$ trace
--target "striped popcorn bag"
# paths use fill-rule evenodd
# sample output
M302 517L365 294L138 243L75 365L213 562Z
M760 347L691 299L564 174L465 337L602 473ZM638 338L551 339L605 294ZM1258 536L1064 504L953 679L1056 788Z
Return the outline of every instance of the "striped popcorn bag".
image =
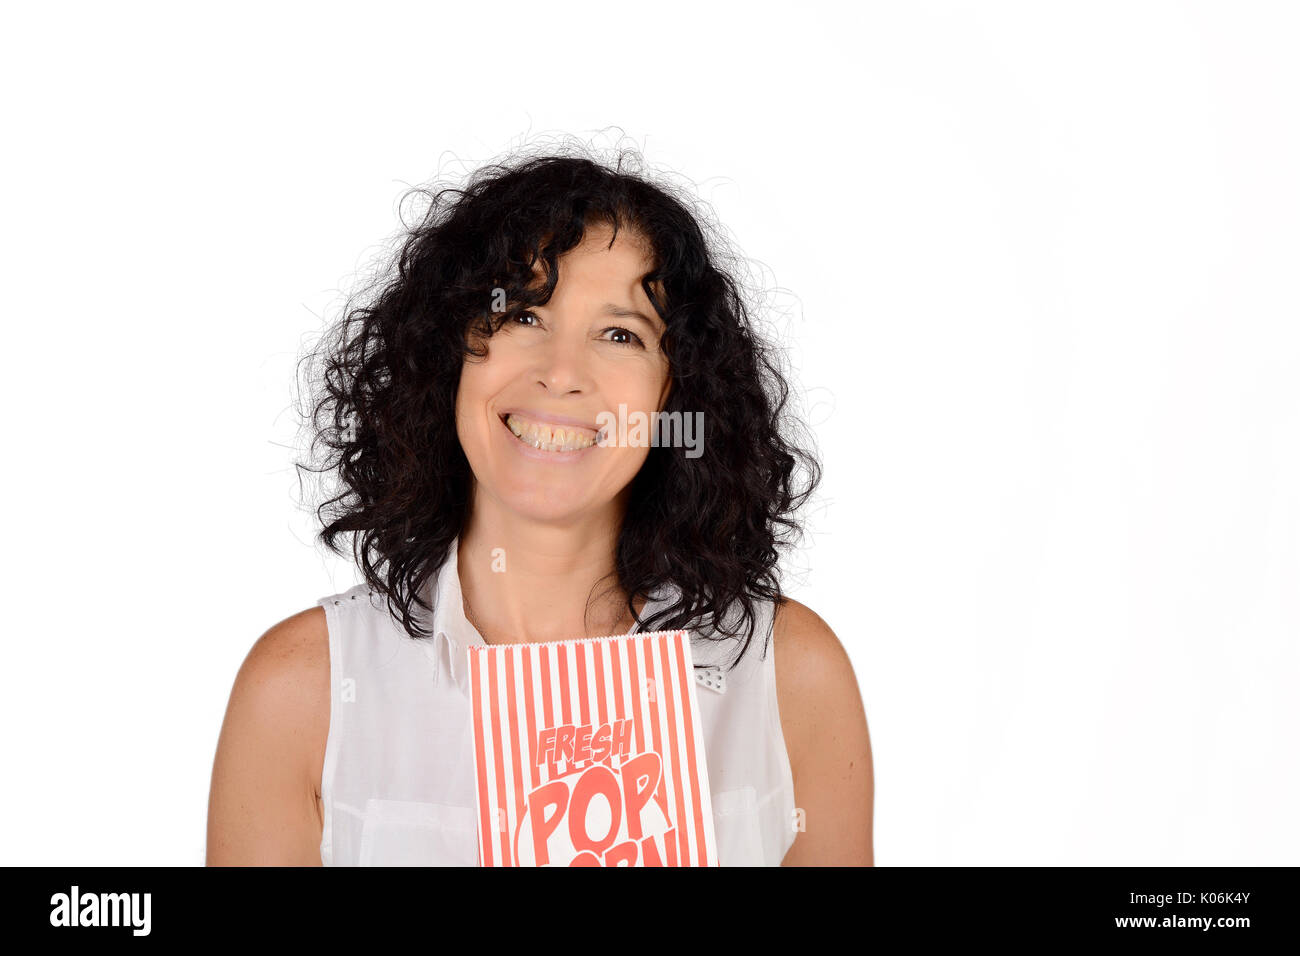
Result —
M491 866L718 866L709 788L688 631L676 630L559 642L471 646L468 651L479 836L480 864Z

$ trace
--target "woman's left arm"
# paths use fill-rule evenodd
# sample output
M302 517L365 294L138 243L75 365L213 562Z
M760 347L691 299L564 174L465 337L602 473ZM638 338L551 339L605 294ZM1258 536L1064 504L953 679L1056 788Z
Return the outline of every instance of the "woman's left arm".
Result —
M874 782L871 748L865 711L851 661L837 636L819 616L799 602L787 599L776 611L773 630L778 706L794 778L795 800L803 825L781 865L788 866L873 866L873 827Z

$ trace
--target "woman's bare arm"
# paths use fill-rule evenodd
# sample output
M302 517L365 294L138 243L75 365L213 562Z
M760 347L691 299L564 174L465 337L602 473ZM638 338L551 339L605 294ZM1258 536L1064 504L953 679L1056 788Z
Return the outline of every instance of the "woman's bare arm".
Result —
M874 864L873 837L874 780L870 742L865 711L849 657L835 634L820 617L801 603L789 599L777 609L773 633L779 711L794 778L796 807L803 811L804 830L798 833L782 864L786 866L869 866Z
M217 747L211 784L207 831L207 865L320 865L321 819L318 801L330 703L328 639L323 608L316 607L300 613L272 627L253 646L236 676Z

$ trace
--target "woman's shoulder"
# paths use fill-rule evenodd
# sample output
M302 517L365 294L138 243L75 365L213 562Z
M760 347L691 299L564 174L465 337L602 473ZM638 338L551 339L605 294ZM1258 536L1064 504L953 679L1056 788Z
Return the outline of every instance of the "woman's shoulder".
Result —
M772 638L778 701L784 732L792 750L803 751L817 727L823 729L839 715L853 712L861 708L859 689L850 658L839 637L821 616L800 602L788 597L775 605Z
M837 672L850 665L848 655L841 641L828 624L812 609L792 598L785 597L774 607L772 636L774 644L780 644L784 654L784 662L778 665L778 670L783 667L789 677L816 677L819 672Z
M319 668L320 664L328 665L328 631L324 607L318 604L296 613L272 625L254 643L243 665L259 679L281 682L298 678Z
M849 656L838 636L818 614L799 602L787 598L776 607L773 631L774 667L779 711L794 779L796 804L808 819L837 821L830 827L811 827L799 833L783 861L785 865L870 865L873 859L871 831L874 782L869 731L858 684Z
M209 865L247 864L304 865L320 862L319 846L323 816L319 792L329 720L330 697L329 652L324 610L314 606L274 624L253 643L236 675L218 741L209 800L207 859Z
M307 745L301 759L314 780L318 780L328 728L330 701L330 656L325 609L317 605L294 614L272 625L253 643L237 674L231 694L230 711L237 715L241 725L255 731L264 745L281 748L296 742Z

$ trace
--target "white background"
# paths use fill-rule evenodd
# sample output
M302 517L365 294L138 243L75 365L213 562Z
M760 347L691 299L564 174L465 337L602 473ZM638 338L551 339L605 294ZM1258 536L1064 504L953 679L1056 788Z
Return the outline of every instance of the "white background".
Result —
M366 4L28 4L9 8L1 34L5 405L4 693L0 695L2 864L200 864L212 759L231 680L252 642L273 623L358 580L350 566L315 549L291 464L295 359L395 232L401 191L550 133L618 139L692 181L772 288L773 330L787 347L827 470L806 547L790 560L789 592L826 618L852 654L873 734L878 864L1300 864L1297 543L1300 514L1300 178L1299 29L1294 5L1253 3L741 4Z

